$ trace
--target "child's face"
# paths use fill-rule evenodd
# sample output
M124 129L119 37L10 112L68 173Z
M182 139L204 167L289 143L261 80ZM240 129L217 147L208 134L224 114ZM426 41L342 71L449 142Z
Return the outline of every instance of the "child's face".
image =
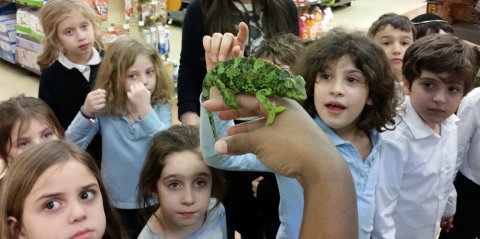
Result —
M390 25L388 25L381 30L377 32L374 38L374 41L381 46L384 50L387 56L387 58L397 74L397 77L401 75L404 54L407 49L413 42L413 32L406 32L399 29L395 29Z
M27 238L31 239L40 238L48 238L52 239L59 238L102 238L106 225L106 219L103 206L103 200L97 180L86 166L75 160L70 160L64 163L54 165L49 168L40 176L30 192L25 199L20 232L21 236L17 238Z
M323 72L318 73L314 89L314 102L317 113L324 122L337 133L344 130L348 130L356 128L355 124L365 105L371 103L368 97L369 91L366 80L363 74L355 65L350 56L347 55L340 58L336 62L332 62L328 68Z
M134 64L127 70L126 75L126 83L125 81L126 92L130 92L132 85L139 83L143 84L152 95L156 85L156 77L155 68L151 60L150 56L145 54L141 54L136 57Z
M10 138L11 140L11 146L8 151L8 160L10 163L22 153L28 150L34 145L41 143L47 142L51 140L57 140L59 139L55 132L46 123L35 118L32 118L29 125L26 123L22 125L22 130L20 127L20 122L17 121L14 125L12 129ZM9 145L6 146L9 147Z
M72 16L59 23L57 31L57 36L64 50L65 56L71 61L78 64L85 64L90 59L95 38L94 30L90 20L83 16L83 14L79 11L74 11Z
M447 79L451 76L447 73L442 73L438 74L426 70L422 70L420 77L414 80L411 86L408 81L404 80L404 90L405 94L410 96L411 103L415 110L426 124L435 131L440 129L440 124L454 113L458 107L463 96L464 88L463 83L451 82L445 82L441 79Z
M200 157L194 153L188 150L169 154L165 159L165 165L162 171L160 178L157 182L157 189L160 205L160 217L170 230L177 229L195 231L199 229L203 224L207 210L208 210L212 187L212 178L211 171Z

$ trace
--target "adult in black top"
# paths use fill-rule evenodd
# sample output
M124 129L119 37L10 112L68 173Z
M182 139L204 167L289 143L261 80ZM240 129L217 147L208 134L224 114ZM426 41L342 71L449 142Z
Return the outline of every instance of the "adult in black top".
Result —
M298 11L292 0L243 0L243 2L251 2L251 5L230 0L194 0L188 7L183 23L182 34L182 43L178 83L178 111L179 119L185 124L191 124L198 125L199 105L199 98L202 88L203 79L206 74L204 51L202 43L203 36L207 35L211 35L216 32L224 33L229 32L236 35L238 23L242 21L246 22L249 27L250 33L250 38L247 44L245 54L250 55L254 49L250 43L259 37L268 38L279 33L290 33L299 34ZM188 114L196 116L195 120L188 120ZM276 9L272 10L273 7L265 7L274 5ZM241 12L247 9L247 14ZM248 10L248 6L253 7Z

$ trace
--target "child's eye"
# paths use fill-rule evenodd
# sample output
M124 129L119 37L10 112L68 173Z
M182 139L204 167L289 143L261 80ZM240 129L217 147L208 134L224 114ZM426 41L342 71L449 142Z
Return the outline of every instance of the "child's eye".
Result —
M93 198L95 195L97 193L91 190L90 191L86 191L81 193L80 195L80 199L85 200L93 199Z
M346 81L349 83L358 83L359 81L357 78L353 77L347 77Z
M29 146L30 142L29 140L19 140L17 143L17 148L19 148L23 149Z
M87 29L89 26L89 24L85 24L87 23L83 24L81 27L84 29Z
M168 184L168 187L174 189L176 189L180 187L180 184L177 182L172 182Z
M450 86L449 88L448 86L448 91L453 93L457 93L462 92L463 94L463 89L460 87L454 86Z
M155 73L156 72L152 69L150 69L146 71L146 75L149 76L153 76Z
M402 43L403 46L407 46L411 45L411 43L407 41L403 42Z
M208 183L204 180L199 180L195 181L195 187L200 188L205 187L207 184Z
M423 85L425 88L430 89L434 88L436 86L431 82L424 82Z
M380 45L389 46L390 44L390 42L388 41L384 41L380 43L382 44Z
M128 77L127 78L134 80L138 77L137 76L136 74L130 74L126 76Z
M329 74L321 74L321 79L326 80L330 80L334 78Z
M51 200L44 204L44 208L48 210L52 210L58 208L60 205L60 203L55 200Z
M45 131L42 135L42 138L47 139L52 138L54 134L52 133L54 132L48 131L46 133Z
M73 34L73 30L69 30L71 29L67 30L66 29L65 34L69 36Z
M321 73L319 73L316 78L315 81L316 83L320 83L321 81L325 81L332 80L333 78L333 76L329 74Z

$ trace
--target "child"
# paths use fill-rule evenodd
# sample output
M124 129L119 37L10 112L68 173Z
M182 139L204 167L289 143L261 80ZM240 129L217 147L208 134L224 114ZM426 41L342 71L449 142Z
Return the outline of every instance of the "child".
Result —
M425 13L417 16L411 20L416 30L416 40L427 35L435 33L448 34L454 34L454 31L450 24L438 15L431 13Z
M154 136L139 180L139 201L143 204L142 206L150 211L147 215L152 215L140 234L138 239L161 238L226 238L226 219L224 207L221 203L225 189L225 185L221 171L207 166L203 161L199 146L199 133L197 127L189 126L172 126L171 128ZM151 198L155 198L155 203Z
M391 121L395 113L395 108L397 104L394 89L395 76L388 64L385 53L369 39L356 32L348 33L340 29L332 29L331 31L308 47L296 66L297 72L301 74L307 82L307 99L304 105L307 111L327 134L348 163L355 182L359 212L359 238L369 238L373 225L373 219L375 198L374 193L378 171L378 163L379 137L377 131L381 131L384 126ZM280 202L279 211L281 224L276 238L298 238L303 207L303 192L299 184L291 179L276 174L280 195ZM268 170L265 166L256 160L255 156L250 154L238 156L234 159L220 157L213 149L214 140L204 111L201 115L201 137L202 153L207 164L217 167L238 170ZM227 127L232 126L231 122L222 121L217 119L219 137L225 136Z
M458 127L458 164L460 164L460 170L457 175L454 183L457 193L457 206L455 215L452 223L454 227L449 230L442 230L439 238L443 239L456 238L476 238L480 237L480 222L479 218L480 212L480 207L478 203L480 199L480 154L478 144L480 134L478 120L479 116L480 88L476 88L467 95L461 101L457 114L460 120Z
M372 41L358 33L352 32L346 32L340 29L335 29L307 48L304 56L297 64L299 73L306 79L307 100L303 103L306 110L332 141L348 164L354 180L357 199L359 230L359 238L370 238L373 227L373 219L375 207L375 190L379 168L379 151L381 140L378 133L384 131L386 123L392 123L395 115L395 109L398 104L394 89L395 76L388 64L384 51Z
M293 34L289 33L280 34L273 37L262 42L256 51L254 52L253 57L260 58L268 60L282 68L286 68L290 69L295 66L296 59L303 54L305 46L299 37Z
M76 146L60 140L50 142L32 147L29 151L21 155L15 163L10 167L0 194L0 226L1 238L104 238L119 239L126 238L115 213L111 206L100 176L100 172L91 157L85 152Z
M21 153L31 148L33 145L52 140L64 139L64 131L50 108L46 103L39 99L34 97L29 97L21 94L11 98L0 103L0 156L4 169ZM0 168L0 175L5 171Z
M391 65L393 68L398 80L401 85L402 77L402 64L405 51L411 45L415 39L416 32L415 28L407 17L393 13L388 13L379 17L370 27L367 35L383 48Z
M139 176L151 138L159 131L163 131L171 126L171 108L169 102L173 93L172 86L162 61L156 50L143 42L130 38L122 38L113 43L107 51L99 71L98 79L94 90L88 94L84 104L66 132L66 138L85 148L97 132L101 132L103 141L102 160L102 175L113 206L119 210L123 222L131 238L136 238L143 225L136 220L138 204L136 196Z
M45 36L43 43L43 51L39 56L37 62L40 68L41 72L38 96L50 106L64 129L66 130L85 100L94 83L101 58L99 53L102 49L100 30L101 18L84 0L50 0L40 9L40 18ZM101 137L97 135L87 149L99 163L101 157Z
M420 39L413 43L405 54L403 69L404 81L404 90L407 96L405 101L406 109L396 119L396 129L382 134L384 141L380 154L381 158L379 179L376 192L377 202L373 238L410 238L435 239L441 227L447 229L451 228L451 219L455 210L453 195L454 191L452 182L456 172L457 160L457 130L456 123L458 119L454 114L463 96L473 88L474 64L473 50L460 40L452 35L431 34Z
M253 195L256 199L258 206L262 227L263 235L265 239L275 238L280 224L278 212L279 198L278 186L274 175L274 173L259 173L261 176L252 181L252 185ZM294 70L293 68L298 57L302 55L305 47L303 43L299 37L290 33L286 33L277 35L262 42L256 51L254 52L253 57L265 59L283 68ZM238 197L243 197L239 193L237 193Z

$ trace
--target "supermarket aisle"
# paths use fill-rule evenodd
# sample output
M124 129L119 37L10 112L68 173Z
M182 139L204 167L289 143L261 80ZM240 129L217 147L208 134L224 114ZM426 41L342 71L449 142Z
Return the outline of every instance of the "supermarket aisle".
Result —
M401 14L410 13L405 15L412 16L425 11L425 0L404 0L400 1L378 0L354 0L351 7L341 7L334 9L334 18L331 27L336 26L343 26L356 29L368 29L371 23L384 13L393 12ZM0 100L4 100L12 96L22 93L32 96L37 96L38 86L38 76L34 75L18 66L13 65L0 59ZM181 35L181 27L177 26L171 26L171 49L170 58L174 60L178 60L180 55Z

